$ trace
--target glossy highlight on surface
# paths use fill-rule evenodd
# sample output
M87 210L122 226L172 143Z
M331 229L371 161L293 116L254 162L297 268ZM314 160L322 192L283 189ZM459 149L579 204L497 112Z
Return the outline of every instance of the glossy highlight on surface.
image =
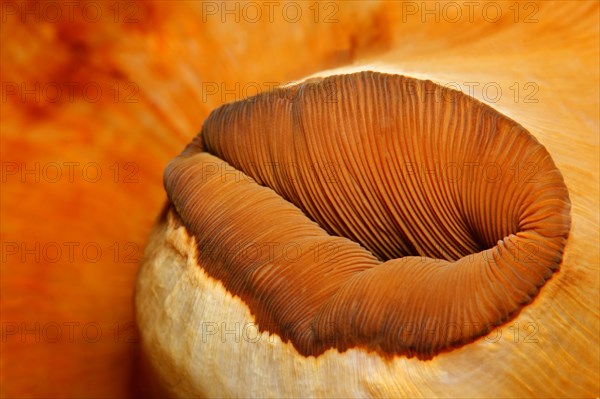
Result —
M196 240L199 265L249 306L261 329L277 334L305 356L318 356L331 347L343 351L358 346L386 355L402 355L429 358L443 350L472 341L515 315L536 296L540 287L559 268L570 225L568 192L561 175L545 148L519 124L470 97L427 81L384 73L364 72L312 80L299 85L275 90L217 108L205 122L201 132L165 171L165 185L176 216Z

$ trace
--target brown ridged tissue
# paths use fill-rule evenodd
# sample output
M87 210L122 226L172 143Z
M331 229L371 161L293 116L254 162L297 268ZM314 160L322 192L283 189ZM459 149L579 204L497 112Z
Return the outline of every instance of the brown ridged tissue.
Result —
M510 320L535 298L543 284L559 269L570 226L570 199L563 178L546 149L521 125L473 98L427 81L373 71L333 76L275 90L220 107L207 118L199 135L169 164L163 177L170 202L162 221L173 242L188 242L194 249L180 249L163 260L158 252L147 255L168 268L187 263L227 290L227 301L241 300L256 322L258 331L281 339L298 358L320 357L330 349L342 354L353 348L390 360L400 357L427 360L476 341L497 326ZM194 312L210 295L203 295L182 312ZM189 276L169 283L194 285L199 277ZM212 351L223 351L223 362L229 355L226 338ZM195 350L184 341L201 339L181 336L182 353ZM231 367L237 367L242 355L232 355Z

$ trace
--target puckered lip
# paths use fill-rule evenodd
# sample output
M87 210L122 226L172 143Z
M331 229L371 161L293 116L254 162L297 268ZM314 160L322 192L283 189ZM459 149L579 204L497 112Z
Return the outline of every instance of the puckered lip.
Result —
M519 124L469 96L428 81L371 71L312 80L226 105L214 111L205 122L201 133L165 170L165 188L184 225L197 240L200 265L248 304L261 326L291 341L302 355L319 355L332 346L342 351L359 345L386 355L400 354L427 358L456 345L466 344L511 318L532 301L545 281L559 268L570 225L568 192L562 177L545 148Z

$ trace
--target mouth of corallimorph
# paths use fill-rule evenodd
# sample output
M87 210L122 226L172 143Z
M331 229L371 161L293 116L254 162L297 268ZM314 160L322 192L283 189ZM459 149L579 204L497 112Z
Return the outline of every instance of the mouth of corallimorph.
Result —
M544 147L519 124L469 96L432 83L398 75L364 72L315 80L289 88L280 89L220 107L207 118L201 132L165 170L165 186L175 210L198 244L198 264L248 305L261 329L280 335L304 356L318 356L331 347L341 351L360 346L387 356L402 355L429 358L446 349L474 341L514 315L537 295L539 289L560 265L570 226L570 200L562 176Z

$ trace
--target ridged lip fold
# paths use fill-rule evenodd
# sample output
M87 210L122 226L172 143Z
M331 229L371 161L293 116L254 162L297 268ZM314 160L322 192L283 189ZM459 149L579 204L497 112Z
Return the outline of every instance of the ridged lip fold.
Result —
M536 296L540 288L560 266L570 226L570 201L563 178L546 149L522 126L488 106L464 94L430 82L403 76L368 72L321 78L221 106L210 114L198 136L166 168L164 180L173 213L195 239L199 266L247 304L260 328L291 342L302 356L318 356L331 347L341 352L358 346L385 356L403 355L430 358L440 352L470 342L513 317Z

